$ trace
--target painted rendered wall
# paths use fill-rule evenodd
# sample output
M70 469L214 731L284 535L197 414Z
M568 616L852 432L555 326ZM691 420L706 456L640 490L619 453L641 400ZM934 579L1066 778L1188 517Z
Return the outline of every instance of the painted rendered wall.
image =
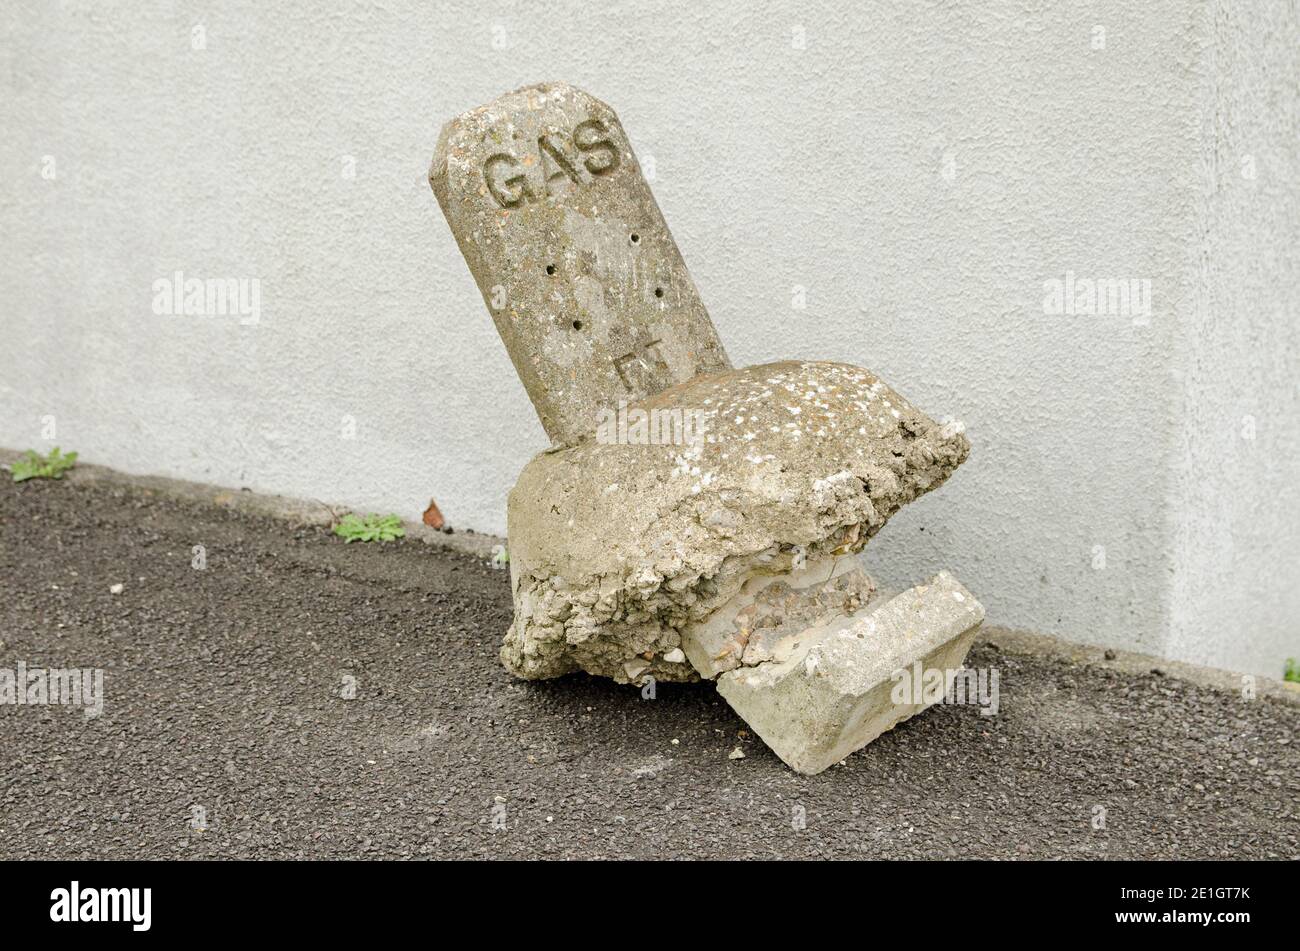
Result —
M237 1L222 5L72 3L2 11L0 217L6 249L0 273L0 446L40 446L48 415L60 445L117 468L248 487L417 516L432 495L455 526L502 532L505 496L519 468L546 443L424 177L443 120L524 83L559 77L589 89L618 109L724 342L737 364L792 357L841 359L871 367L929 412L965 420L975 453L949 485L899 515L867 552L886 580L911 581L947 565L985 600L992 622L1277 675L1284 656L1300 654L1295 385L1286 372L1297 362L1295 6L1275 2L1260 23L1204 0L1134 4L845 4L812 13L803 3L637 4L319 4ZM188 276L259 278L261 320L157 316L152 284L180 269ZM1044 281L1077 276L1150 280L1151 317L1044 315ZM1258 439L1225 465L1242 414L1258 418ZM1256 180L1231 177L1242 148L1258 155Z
M1215 1L1203 9L1208 33L1197 70L1209 93L1203 100L1196 240L1188 247L1187 263L1196 298L1180 319L1174 368L1179 400L1170 516L1175 572L1169 595L1170 630L1167 653L1196 662L1276 674L1279 656L1300 656L1300 300L1300 14L1294 4L1243 5Z

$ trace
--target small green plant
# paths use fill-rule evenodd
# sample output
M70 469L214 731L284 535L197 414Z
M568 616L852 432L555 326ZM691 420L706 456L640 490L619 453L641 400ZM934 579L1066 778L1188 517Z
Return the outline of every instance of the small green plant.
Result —
M1295 658L1288 658L1285 663L1284 674L1284 680L1289 682L1300 683L1300 665Z
M406 535L398 516L394 514L382 516L371 514L362 517L355 514L348 514L333 529L334 533L349 543L356 541L370 542L375 541L391 541Z
M78 453L74 452L63 455L58 447L54 447L48 456L43 456L32 450L26 451L11 467L13 482L20 482L35 478L61 479L64 472L72 469L75 465Z

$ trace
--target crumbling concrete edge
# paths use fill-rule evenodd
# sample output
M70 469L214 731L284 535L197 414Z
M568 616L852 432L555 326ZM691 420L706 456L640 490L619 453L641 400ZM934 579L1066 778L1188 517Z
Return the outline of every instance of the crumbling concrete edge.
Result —
M1057 637L992 625L986 621L976 636L975 646L989 644L1009 653L1043 657L1080 665L1111 669L1131 675L1147 675L1155 669L1170 677L1240 696L1244 684L1241 673L1165 659L1151 655L1072 642ZM108 484L157 492L176 498L228 507L234 511L281 520L292 524L329 526L336 512L346 511L345 506L321 502L158 476L129 474L109 467L80 463L63 478L75 484ZM497 546L508 544L496 535L460 532L450 535L415 521L402 520L408 538L480 559L492 558ZM1300 706L1300 685L1261 675L1255 675L1256 695ZM8 466L23 454L19 451L0 447L0 465Z

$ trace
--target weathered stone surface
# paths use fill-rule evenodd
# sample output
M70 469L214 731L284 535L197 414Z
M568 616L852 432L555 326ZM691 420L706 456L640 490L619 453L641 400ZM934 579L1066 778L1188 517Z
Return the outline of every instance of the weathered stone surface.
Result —
M572 444L592 434L600 411L639 400L700 374L728 369L730 364L614 110L585 92L560 82L525 87L454 119L443 128L428 178L515 366L548 435L558 444Z
M985 613L978 600L945 571L927 583L871 605L855 615L815 627L784 643L772 660L724 673L718 679L718 691L786 765L805 774L818 773L928 706L923 697L908 697L919 702L895 703L896 672L907 671L919 660L923 669L943 671L945 691L966 655Z
M866 370L836 363L786 362L733 371L612 109L567 84L544 84L519 90L451 121L442 132L429 180L554 448L530 461L510 495L508 521L515 616L500 653L507 668L525 679L553 677L579 669L625 682L713 678L736 711L796 770L816 773L925 705L888 703L888 674L916 660L957 667L984 612L947 574L892 599L879 596L855 556L899 507L942 483L970 452L960 424L934 422Z
M501 653L507 667L521 677L546 679L579 669L629 682L628 662L660 680L695 679L694 665L666 662L664 655L676 649L691 653L681 634L729 603L752 577L787 574L799 563L816 564L859 551L899 507L942 483L966 457L970 447L959 425L935 423L865 369L835 363L785 362L699 377L640 402L646 412L688 410L699 413L701 438L690 444L610 444L591 440L563 451L540 454L524 469L509 498L508 523L516 614Z

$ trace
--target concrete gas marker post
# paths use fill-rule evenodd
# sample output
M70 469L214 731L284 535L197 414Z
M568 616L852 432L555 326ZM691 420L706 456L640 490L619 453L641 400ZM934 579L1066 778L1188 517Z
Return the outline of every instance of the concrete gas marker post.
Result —
M509 497L508 526L515 617L502 647L502 661L515 675L536 680L582 670L624 682L716 680L721 694L783 761L800 772L819 772L933 702L932 694L894 698L894 673L918 664L950 681L969 649L984 608L947 573L892 598L879 595L855 556L898 508L941 484L970 452L960 424L935 422L864 368L794 360L733 371L612 109L570 85L546 84L519 90L454 119L442 130L430 181L553 447L528 463ZM607 430L614 409L644 418L693 419L688 439L680 427Z
M729 362L615 113L602 102L566 84L545 84L523 88L452 120L444 127L428 178L547 434L558 444L571 445L595 430L597 412L647 397L702 373L729 369Z

